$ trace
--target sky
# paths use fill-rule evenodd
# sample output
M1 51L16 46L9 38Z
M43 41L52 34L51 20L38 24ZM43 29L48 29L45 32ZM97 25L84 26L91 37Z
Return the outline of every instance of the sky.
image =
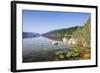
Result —
M58 29L67 28L75 26L83 26L86 22L88 19L90 15L90 13L85 13L71 12L63 12L49 11L42 11L28 10L23 10L22 15L23 28L23 32L33 32L42 34L50 31Z

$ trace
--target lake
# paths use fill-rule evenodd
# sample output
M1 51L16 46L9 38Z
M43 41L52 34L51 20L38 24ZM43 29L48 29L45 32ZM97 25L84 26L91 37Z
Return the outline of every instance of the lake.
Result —
M65 45L62 41L52 40L48 38L41 36L37 37L31 38L24 38L23 41L23 50L22 48L23 52L23 62L33 62L48 61L53 61L53 59L56 54L57 53L62 52L68 49L69 46L67 44ZM58 45L52 45L52 42L54 41L58 42Z

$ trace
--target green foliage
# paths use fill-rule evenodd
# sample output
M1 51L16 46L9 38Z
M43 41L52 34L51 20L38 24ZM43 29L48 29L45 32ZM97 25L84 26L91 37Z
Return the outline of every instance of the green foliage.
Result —
M91 31L90 32L91 28L91 25L90 27L91 23L89 22L91 22L90 18L89 18L83 27L84 28L79 29L74 32L73 37L77 40L77 44L81 46L84 46L90 48L90 37L91 39L90 35Z
M61 53L56 55L55 60L73 60L86 59L90 59L90 55L92 55L87 51L90 51L90 49L86 50L88 49L85 47L81 47L77 46L75 49L75 47Z
M91 33L90 35L91 31L91 25L90 21L91 23L90 17L84 26L82 30L84 33L83 32L84 36L84 41L87 47L90 47L91 35L90 37Z

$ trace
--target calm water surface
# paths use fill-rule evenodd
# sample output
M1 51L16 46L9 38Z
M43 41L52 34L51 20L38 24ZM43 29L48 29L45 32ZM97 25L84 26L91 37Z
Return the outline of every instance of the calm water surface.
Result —
M50 47L54 47L55 45L52 45L52 42L56 40L52 40L45 37L40 36L40 37L35 37L35 38L25 38L23 39L23 61L27 61L28 62L28 61L36 61L36 59L35 58L41 55L42 52L43 53L43 51L45 49L47 50L48 48L50 48ZM57 47L58 47L64 44L62 41L55 41L59 43ZM31 59L34 58L34 59ZM40 55L39 54L40 54ZM45 56L44 57L45 57Z

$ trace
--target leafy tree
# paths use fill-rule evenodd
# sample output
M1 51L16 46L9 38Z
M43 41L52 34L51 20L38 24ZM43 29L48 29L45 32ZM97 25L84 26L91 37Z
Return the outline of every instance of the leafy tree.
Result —
M83 27L84 28L79 29L74 32L73 37L77 40L77 44L83 46L90 48L90 43L91 39L90 35L91 31L90 30L91 26L90 23L91 25L90 21L91 23L90 16L89 18Z
M85 46L90 47L91 36L90 32L91 34L91 20L90 17L84 26L82 30L84 33L83 32L84 36L84 42Z

